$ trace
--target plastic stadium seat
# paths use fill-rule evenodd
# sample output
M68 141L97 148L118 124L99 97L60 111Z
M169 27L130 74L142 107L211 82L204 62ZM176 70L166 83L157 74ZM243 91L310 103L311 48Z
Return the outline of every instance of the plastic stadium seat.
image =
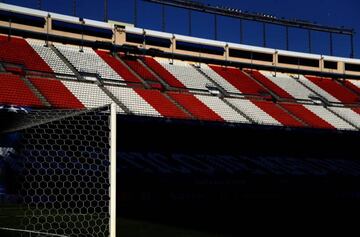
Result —
M141 80L128 70L129 69L118 60L114 57L108 52L107 51L97 50L96 52L107 64L123 78L126 82L141 83Z
M360 113L358 113L350 108L340 107L328 107L328 109L334 112L339 115L343 118L350 122L355 126L360 129Z
M73 72L62 60L50 47L45 47L43 41L28 39L27 40L27 41L31 47L35 50L44 61L51 67L52 71L58 74L63 74L62 77L67 77L64 75L70 75L69 79L70 78L74 78L75 76Z
M212 69L225 79L236 88L241 93L251 95L257 95L261 96L266 90L263 88L256 82L238 68L226 67L214 66L210 66Z
M351 109L359 114L360 114L360 107L355 107L357 108L353 108Z
M87 83L75 81L62 81L62 82L71 93L76 96L77 99L87 108L96 108L102 106L108 105L115 102L104 92L103 92L99 86L93 83ZM124 112L118 105L117 108L117 112L124 113Z
M227 80L225 79L216 72L212 67L217 67L215 66L211 66L211 67L205 64L202 64L200 70L215 81L217 83L224 89L229 93L234 93L238 94L242 92L240 91ZM219 66L218 68L220 68Z
M226 100L228 101L235 106L241 111L248 116L257 123L260 124L273 125L277 125L281 126L282 124L273 117L263 110L257 106L251 101L249 100L233 98L230 98Z
M282 98L289 99L293 100L295 98L287 92L287 91L280 87L275 83L268 78L259 71L255 70L244 70L255 79L264 85L267 89L272 91L273 92L278 96Z
M356 103L360 102L360 97L348 89L344 87L334 80L327 78L321 78L317 77L307 76L306 78L314 84L319 87L323 90L330 94L338 100L344 103ZM336 102L331 98L326 97L328 100ZM321 91L317 90L315 91L321 95Z
M197 98L216 113L220 116L226 121L228 122L232 122L249 123L249 121L244 117L232 108L219 98L214 96L200 95L195 95L196 99Z
M190 116L184 112L174 104L171 101L158 91L154 90L136 89L134 89L136 93L137 93L156 109L159 113L165 117L177 118L181 118L185 119L190 118Z
M286 103L280 103L280 105L286 109L299 118L306 123L311 127L316 128L326 128L333 129L334 127L319 116L300 104Z
M334 114L322 106L316 105L304 105L305 107L317 115L330 124L337 129L342 130L354 130L354 127L342 119L338 116Z
M29 78L30 82L35 86L46 99L54 108L73 109L82 109L86 107L58 80L53 79L35 78Z
M304 127L304 125L278 106L273 102L269 101L261 101L251 100L251 102L274 118L275 119L285 126L298 127Z
M0 61L3 61L16 64L23 65L25 69L44 72L50 73L54 72L51 69L37 53L33 49L24 39L11 37L10 39L6 36L0 36Z
M345 86L355 92L359 95L360 95L360 80L346 80L344 84L345 84Z
M201 120L222 121L224 121L224 119L207 106L192 94L183 93L169 92L168 95L181 105L188 111L197 118Z
M146 116L163 117L156 109L141 96L137 93L131 88L124 87L110 86L106 86L107 89L134 114L139 115Z
M136 73L144 80L147 81L159 82L155 76L146 68L139 62L138 63L137 58L133 58L131 59L127 58L124 56L122 56L121 59Z
M334 128L339 129L352 130L355 128L338 116L334 114L322 106L320 105L309 105L305 104L304 107L309 110L313 113L317 115L319 117L324 120Z
M161 64L167 70L178 80L189 89L192 89L207 90L207 85L212 85L212 83L202 74L189 64L186 62L177 60L173 60L173 64L170 64L168 59L158 58L156 58L157 62Z
M19 76L15 75L5 74L0 74L0 104L5 104L21 106L40 107L44 106L39 99L27 86L24 81L21 80Z
M302 85L295 79L286 74L282 73L276 73L275 77L272 72L266 71L262 71L260 72L255 72L254 77L271 90L279 96L279 97L289 99L296 99L309 100L309 96L314 95L314 93L307 88Z
M96 53L93 49L84 47L82 52L79 51L79 47L70 45L54 44L54 45L61 53L79 72L92 73L100 75L102 79L106 79L117 80L122 81L123 79Z
M145 57L144 60L144 61L148 67L149 67L155 72L169 85L176 88L186 88L184 84L182 83L177 79L167 70L159 63L153 58L149 57Z

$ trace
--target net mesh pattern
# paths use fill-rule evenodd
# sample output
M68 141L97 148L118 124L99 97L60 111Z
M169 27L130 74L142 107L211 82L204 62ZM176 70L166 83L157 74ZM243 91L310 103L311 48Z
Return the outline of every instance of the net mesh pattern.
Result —
M24 123L18 124L20 128L26 128L21 130L21 141L16 160L21 163L20 201L24 209L21 226L26 230L68 236L109 236L109 189L110 185L109 174L110 163L109 156L109 114L109 106L98 109L82 111L31 111Z

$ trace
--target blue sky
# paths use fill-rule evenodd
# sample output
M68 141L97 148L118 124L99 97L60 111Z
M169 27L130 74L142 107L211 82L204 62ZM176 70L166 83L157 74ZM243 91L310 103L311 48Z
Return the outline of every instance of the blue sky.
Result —
M320 24L349 28L353 28L360 34L360 1L356 0L300 0L302 1L284 0L198 0L201 2L218 5L233 7L252 12L260 12L290 19L301 19L316 22ZM157 30L161 30L161 7L141 0L138 0L138 26L145 28ZM173 33L188 34L188 11L169 7L166 7L166 31ZM134 18L134 0L109 0L109 18L114 20L132 23ZM193 13L192 21L192 28L193 36L205 38L214 38L214 20L213 16L202 13ZM219 35L219 40L230 42L240 42L239 20L223 17L218 17ZM103 20L103 0L77 0L77 15L83 17L98 20ZM262 46L262 25L258 23L244 22L244 43L252 45ZM267 45L272 48L285 49L285 31L282 27L267 25ZM73 11L73 0L42 0L42 6L43 10L72 15ZM290 29L290 50L308 52L307 31L296 29ZM312 32L312 44L313 52L327 55L330 53L329 48L329 35L317 32ZM334 36L334 55L348 57L350 54L350 41L349 37L341 36ZM1 2L36 8L38 0L4 0ZM360 59L360 35L356 35L355 38L355 57Z

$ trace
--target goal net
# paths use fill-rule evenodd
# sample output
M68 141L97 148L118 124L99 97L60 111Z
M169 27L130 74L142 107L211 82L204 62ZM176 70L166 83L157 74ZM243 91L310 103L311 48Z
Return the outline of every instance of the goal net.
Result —
M116 113L114 106L109 106L88 110L75 111L67 110L42 110L2 112L1 118L6 118L7 124L1 132L0 173L0 236L115 236L116 165L115 154Z

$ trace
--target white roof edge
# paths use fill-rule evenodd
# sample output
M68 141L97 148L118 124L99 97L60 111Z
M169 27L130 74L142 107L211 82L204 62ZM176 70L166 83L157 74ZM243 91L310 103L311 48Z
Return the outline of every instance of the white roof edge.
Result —
M346 58L342 57L330 56L323 56L323 57L325 60L340 61L348 63L353 63L360 64L360 59Z
M164 32L162 32L151 30L144 29L144 30L146 33L146 35L153 36L161 37L162 38L171 39L173 36L173 34Z
M113 29L113 24L108 23L106 22L102 22L89 19L84 19L86 25L98 27L102 28L111 29L109 30Z
M47 12L39 10L24 7L8 4L4 3L0 3L0 8L1 10L5 10L13 12L21 13L29 15L37 16L41 17L45 17L49 14Z
M139 34L143 34L144 32L144 30L143 29L130 26L125 26L125 31L128 33Z
M214 46L223 47L227 44L226 42L211 40L201 38L186 36L182 35L174 34L175 38L178 40L184 41L192 43L199 43Z
M277 50L278 54L281 55L288 56L292 56L306 58L315 59L319 59L317 60L321 59L322 55L306 53L291 51L281 50Z
M234 43L228 43L228 46L232 48L238 49L249 50L258 52L271 53L271 54L275 53L276 50L275 49L267 48L256 46L247 45Z
M79 21L79 17L69 16L61 14L55 13L53 13L49 12L50 15L52 19L56 20L60 20L65 21L71 23L80 23Z

